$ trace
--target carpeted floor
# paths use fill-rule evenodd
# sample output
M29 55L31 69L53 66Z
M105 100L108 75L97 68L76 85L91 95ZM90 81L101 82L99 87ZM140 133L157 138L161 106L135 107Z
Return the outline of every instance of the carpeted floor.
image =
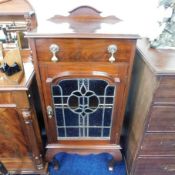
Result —
M60 167L59 170L55 170L54 171L52 161L49 166L50 175L126 175L126 173L124 161L118 162L116 162L115 168L113 172L108 171L108 167L107 167L109 159L110 161L112 157L110 154L104 153L96 155L91 154L89 155L85 155L85 156L74 154L60 153L55 156L55 157L59 162L60 163Z

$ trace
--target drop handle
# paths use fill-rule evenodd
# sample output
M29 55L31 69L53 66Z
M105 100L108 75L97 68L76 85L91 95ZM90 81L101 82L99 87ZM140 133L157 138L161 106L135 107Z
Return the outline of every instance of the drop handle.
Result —
M117 46L114 44L110 44L112 45L109 45L107 49L109 51L107 52L111 54L111 57L109 58L109 62L113 63L116 59L114 56L114 54L117 50Z
M50 120L53 116L53 110L51 106L49 106L51 105L47 106L47 113L49 119L50 117Z
M51 50L52 56L51 61L54 62L58 62L59 60L57 56L56 55L57 51L58 53L60 49L58 45L56 44L51 44L49 48L50 52Z

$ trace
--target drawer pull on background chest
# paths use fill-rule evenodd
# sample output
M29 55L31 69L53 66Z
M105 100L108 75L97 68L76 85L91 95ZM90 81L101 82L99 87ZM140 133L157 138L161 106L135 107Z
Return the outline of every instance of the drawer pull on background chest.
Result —
M53 62L57 62L58 60L57 56L56 55L56 54L60 49L58 45L56 44L51 44L49 48L49 49L52 53L53 54L51 60Z
M109 57L109 62L113 63L116 59L115 60L114 54L117 50L117 46L113 44L112 44L110 45L109 45L107 49L108 49L108 53L112 54L111 55L110 59Z

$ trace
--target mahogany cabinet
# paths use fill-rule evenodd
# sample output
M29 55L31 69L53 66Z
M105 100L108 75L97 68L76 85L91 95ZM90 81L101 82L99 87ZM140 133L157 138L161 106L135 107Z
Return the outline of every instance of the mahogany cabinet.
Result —
M29 174L33 173L40 174L45 174L46 172L44 163L43 158L43 151L40 132L36 113L33 99L34 95L33 95L36 90L36 86L34 74L34 70L33 66L31 62L25 62L24 67L25 73L23 78L20 83L21 84L16 85L16 84L13 85L7 84L3 86L1 83L0 90L0 161L4 166L10 173L21 174ZM1 76L1 81L3 81Z
M135 51L135 45L138 35L134 34L123 33L125 28L122 21L113 16L101 17L100 12L93 8L88 6L82 6L71 11L69 16L56 15L42 24L38 23L38 28L26 34L30 41L34 63L42 104L42 108L44 116L48 142L47 147L46 158L49 162L56 153L62 152L77 153L81 154L107 152L112 154L115 160L121 160L122 156L120 152L120 136L125 108L126 101Z
M138 43L138 48L134 65L132 82L129 101L128 103L129 109L128 118L130 118L127 151L126 156L128 171L129 175L175 175L175 90L175 52L172 50L150 49L147 40L140 40Z

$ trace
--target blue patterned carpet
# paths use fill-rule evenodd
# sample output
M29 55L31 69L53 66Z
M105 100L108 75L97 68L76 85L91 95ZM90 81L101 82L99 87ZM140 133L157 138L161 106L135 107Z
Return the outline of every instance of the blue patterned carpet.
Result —
M126 173L124 161L118 162L116 162L115 168L113 172L108 171L108 167L107 167L109 159L110 161L112 157L110 154L104 153L96 155L94 155L92 154L83 156L75 154L60 153L55 156L55 157L59 162L60 163L60 167L57 171L53 169L53 166L52 161L49 166L50 175L126 175Z

